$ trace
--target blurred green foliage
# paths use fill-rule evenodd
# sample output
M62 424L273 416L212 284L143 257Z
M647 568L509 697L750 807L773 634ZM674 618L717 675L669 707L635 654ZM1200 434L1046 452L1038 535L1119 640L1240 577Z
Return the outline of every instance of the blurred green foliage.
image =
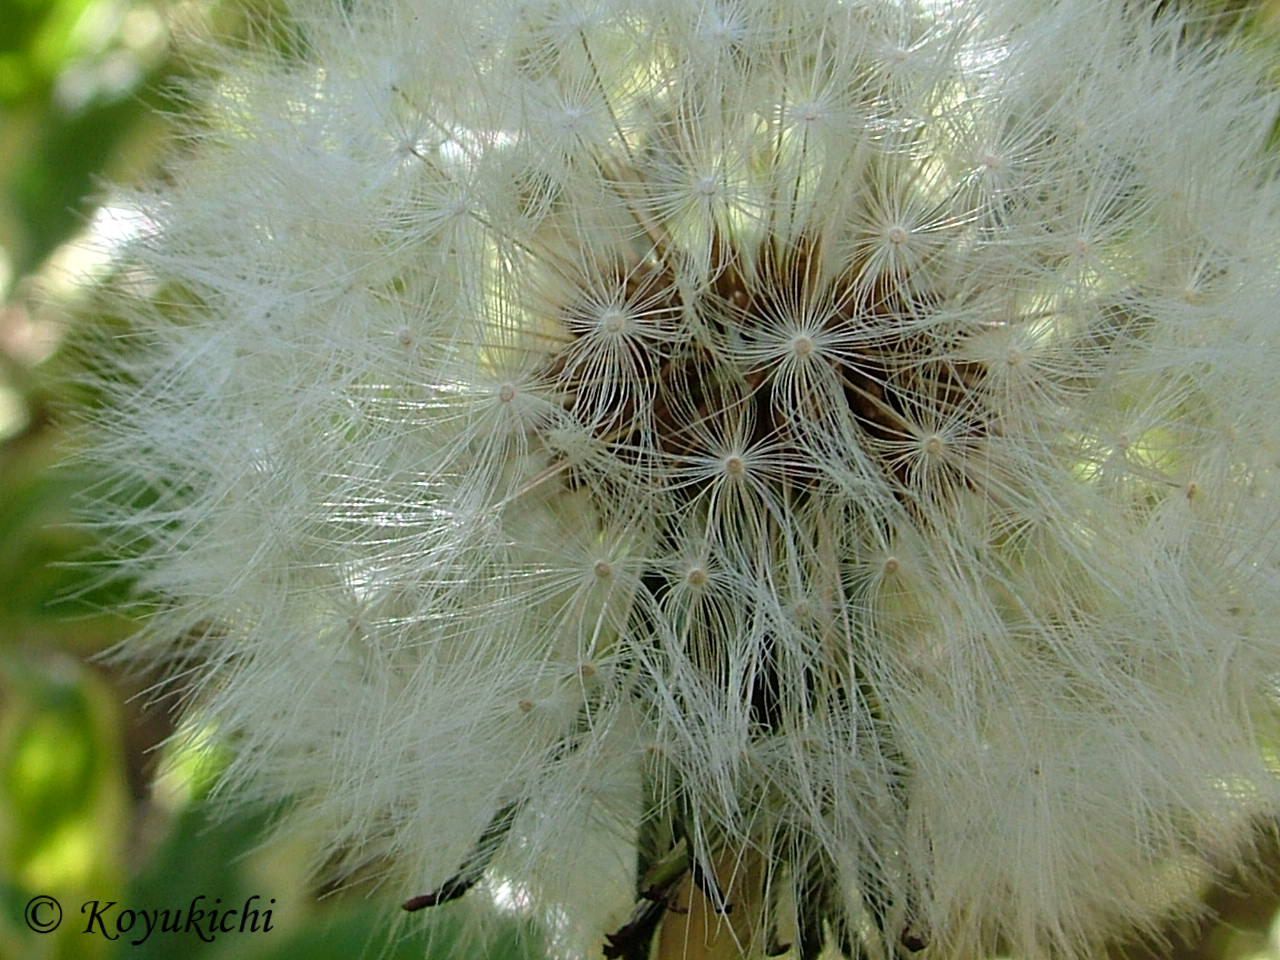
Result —
M90 223L104 183L134 180L150 172L166 129L165 113L182 111L181 82L194 69L192 53L207 36L274 35L279 17L264 14L268 0L0 0L0 960L99 960L183 957L192 960L331 960L366 957L400 960L447 954L463 931L463 905L398 927L386 904L354 895L316 896L303 849L263 841L271 810L215 820L199 801L218 756L174 739L164 712L144 713L130 698L139 688L90 659L127 635L133 625L116 612L128 586L96 577L92 538L72 526L75 493L91 480L71 468L54 469L64 438L53 410L77 398L58 347L71 315L103 326L111 323L63 273L77 269L72 241ZM1186 942L1131 949L1129 956L1259 960L1280 957L1270 926L1279 896L1265 876L1205 892L1222 920ZM256 894L258 909L273 911L270 934L221 934L210 943L193 933L144 935L141 925L114 941L87 929L81 904L116 902L105 916L108 931L124 909L187 909L195 896L237 907ZM512 919L472 954L500 958L543 956L537 941ZM37 894L57 897L64 913L60 928L43 936L30 931L23 913ZM1239 0L1187 0L1203 4L1215 23L1240 11ZM1259 30L1279 19L1280 0L1251 11ZM153 789L157 757L172 773Z
M142 92L162 87L163 72L170 69L156 7L146 4L128 4L99 0L0 0L0 142L0 181L4 188L0 219L0 238L8 255L10 275L21 276L33 270L81 222L97 176L121 172L122 143L135 136L140 126L152 123L153 112Z

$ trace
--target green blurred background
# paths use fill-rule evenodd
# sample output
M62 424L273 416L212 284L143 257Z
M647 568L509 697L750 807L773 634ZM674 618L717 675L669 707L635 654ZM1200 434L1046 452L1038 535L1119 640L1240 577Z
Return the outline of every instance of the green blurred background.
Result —
M279 23L280 12L258 0L0 0L0 960L108 960L119 957L270 960L370 957L404 960L448 952L468 911L441 910L438 917L400 924L393 906L408 891L315 889L302 848L262 840L271 811L214 818L204 798L219 764L217 752L201 746L198 730L175 738L171 716L142 707L145 678L129 678L93 659L134 628L112 610L124 586L104 587L92 577L92 537L71 526L77 491L93 480L71 467L53 467L67 453L66 413L94 400L74 387L76 368L93 359L61 348L76 326L111 323L94 312L94 285L109 281L110 244L129 226L111 206L106 184L133 182L152 173L172 115L185 109L177 91L210 38L259 34ZM1164 943L1131 945L1126 956L1226 960L1280 960L1280 854L1269 831L1261 837L1266 867L1204 890L1215 920L1172 927ZM155 934L136 946L146 929L140 924L114 941L87 929L81 904L117 902L104 914L108 933L124 908L185 908L196 895L236 908L254 894L272 899L272 932L221 934L211 943L192 934ZM545 953L514 918L476 955L518 957ZM1252 35L1263 38L1280 74L1280 0L1247 14ZM64 917L58 930L39 936L23 921L27 904L39 894L60 900ZM1236 0L1195 0L1219 28L1241 16Z

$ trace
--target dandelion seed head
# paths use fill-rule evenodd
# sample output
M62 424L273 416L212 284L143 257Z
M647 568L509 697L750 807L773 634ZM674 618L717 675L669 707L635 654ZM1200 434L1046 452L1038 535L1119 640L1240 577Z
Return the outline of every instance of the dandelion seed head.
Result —
M157 226L127 252L155 301L122 295L116 305L144 344L101 389L112 399L89 455L110 472L94 514L153 613L123 655L177 666L180 694L236 744L226 794L293 800L293 821L330 837L319 856L343 869L379 860L397 881L427 892L464 873L523 891L590 952L646 897L634 881L683 856L708 887L732 891L745 954L775 936L807 960L823 948L889 956L906 944L940 957L1001 950L1032 958L1075 957L1154 926L1195 899L1194 878L1248 855L1252 824L1280 801L1254 732L1274 719L1280 589L1274 292L1280 283L1280 192L1264 148L1277 103L1248 57L1226 44L1186 40L1184 15L1092 0L918 4L902 0L493 0L466 8L440 0L360 0L341 9L298 4L309 42L296 59L249 52L207 90L209 111L164 183L134 201ZM590 890L546 867L587 850L606 879Z

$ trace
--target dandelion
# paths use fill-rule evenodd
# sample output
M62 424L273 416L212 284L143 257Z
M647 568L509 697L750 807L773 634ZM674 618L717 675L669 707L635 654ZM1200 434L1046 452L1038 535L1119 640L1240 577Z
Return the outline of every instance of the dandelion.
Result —
M168 667L188 709L213 721L235 751L223 788L234 797L292 800L285 827L309 832L332 868L383 863L412 909L442 904L498 883L527 891L609 957L640 957L683 889L750 954L938 955L1082 956L1191 907L1199 880L1242 859L1279 791L1258 739L1274 721L1280 614L1276 307L1280 192L1263 149L1277 109L1242 43L1201 39L1184 13L1092 0L916 4L898 0L366 0L298 5L294 49L232 54L164 184L133 199L156 226L129 254L140 296L120 304L138 332L91 453L119 478L94 507L152 612L124 655ZM125 480L149 489L123 507Z

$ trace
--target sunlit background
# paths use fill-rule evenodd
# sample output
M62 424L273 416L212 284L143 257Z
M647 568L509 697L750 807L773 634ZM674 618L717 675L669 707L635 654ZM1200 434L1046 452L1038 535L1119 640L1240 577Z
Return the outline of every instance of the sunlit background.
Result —
M74 378L94 357L62 348L74 331L113 321L94 312L94 284L110 283L112 247L141 225L112 200L107 184L133 182L152 173L170 121L183 110L182 81L200 70L202 47L212 38L268 33L282 14L260 0L0 0L0 960L150 959L418 958L448 951L467 909L407 925L397 919L393 904L414 891L385 891L367 884L336 891L311 886L302 845L261 844L271 811L213 819L204 801L220 760L202 729L175 730L164 711L143 709L146 678L128 677L92 658L129 634L132 624L110 611L123 586L104 587L95 577L93 538L71 526L76 492L91 481L67 461L67 422L78 405L94 403ZM1217 960L1280 960L1280 844L1263 835L1265 868L1203 891L1212 919L1169 929L1167 942L1126 947L1124 956ZM196 895L237 907L253 894L273 903L271 934L224 934L207 943L193 934L154 934L139 945L140 925L114 941L86 931L82 903L116 901L115 909L184 909ZM37 894L56 897L65 915L57 931L38 936L24 923L24 909ZM529 957L541 952L513 919L497 941L473 951L484 956ZM1271 44L1280 76L1280 0L1249 16L1250 30ZM1234 0L1207 0L1223 24L1236 17Z

